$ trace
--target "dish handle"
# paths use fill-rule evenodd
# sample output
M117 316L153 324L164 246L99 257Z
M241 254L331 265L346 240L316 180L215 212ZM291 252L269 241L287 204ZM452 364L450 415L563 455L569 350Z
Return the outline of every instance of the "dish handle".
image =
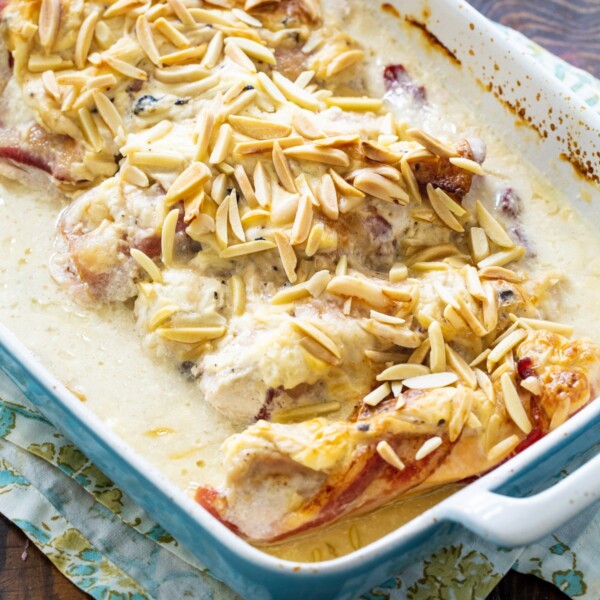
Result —
M522 498L511 497L482 488L474 490L468 495L460 493L455 495L447 508L446 515L450 520L457 522L484 538L506 547L514 547L526 545L541 539L569 521L600 498L600 453L576 470L549 488L537 494Z

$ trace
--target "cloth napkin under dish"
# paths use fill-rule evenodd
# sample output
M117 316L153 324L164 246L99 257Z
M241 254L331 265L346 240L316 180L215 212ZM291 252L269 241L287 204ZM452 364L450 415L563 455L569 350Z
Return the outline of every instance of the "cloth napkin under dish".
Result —
M212 577L208 570L103 474L85 455L46 420L5 376L0 376L0 512L16 524L65 576L97 600L159 600L168 598L235 600L237 595ZM573 598L592 600L600 599L600 564L596 558L600 537L600 507L593 506L569 524L537 544L507 551L485 542L465 531L450 547L440 548L427 559L415 565L361 597L367 600L425 600L438 599L467 600L484 599L511 568L540 577L552 583ZM589 105L600 109L600 82L589 74L565 63L515 31L502 28L509 38L565 83Z

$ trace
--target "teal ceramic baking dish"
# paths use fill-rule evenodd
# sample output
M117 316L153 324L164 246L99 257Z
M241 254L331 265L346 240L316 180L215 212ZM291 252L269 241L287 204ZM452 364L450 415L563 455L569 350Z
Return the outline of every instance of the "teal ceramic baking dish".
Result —
M79 446L109 476L210 569L212 574L249 599L350 599L379 584L436 547L447 545L463 526L487 540L509 547L522 545L543 537L596 501L600 493L600 404L597 400L529 449L377 542L338 559L316 563L297 563L274 558L247 544L201 508L106 427L51 375L8 330L0 325L0 368L11 378L43 414ZM465 85L479 90L481 117L498 124L508 142L528 153L535 165L572 198L576 209L592 219L597 212L594 201L600 202L600 193L592 180L600 174L600 118L533 62L509 45L499 30L461 0L438 0L430 4L422 0L400 0L371 4L383 19L415 22L446 51L431 60L445 60ZM577 140L581 157L585 157L587 181L573 167L581 167L570 154L571 141ZM515 115L508 107L514 107L534 128L515 127ZM547 121L549 113L553 115L552 128ZM591 203L580 199L584 196L593 198ZM550 129L553 134L537 135Z

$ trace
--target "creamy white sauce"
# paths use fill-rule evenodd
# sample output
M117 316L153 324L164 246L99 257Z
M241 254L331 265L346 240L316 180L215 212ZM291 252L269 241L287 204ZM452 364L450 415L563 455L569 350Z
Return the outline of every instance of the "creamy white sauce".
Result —
M0 318L58 378L84 398L85 405L141 454L173 480L175 485L191 492L200 484L219 485L224 481L217 448L234 431L231 425L202 400L199 389L171 366L144 352L134 329L134 321L130 306L112 306L93 309L75 305L50 277L47 263L53 251L55 221L63 206L39 193L27 192L13 183L0 186L0 239L5 252L0 268ZM452 87L444 84L450 73L429 72L425 61L428 53L417 46L418 32L398 32L394 23L385 26L375 13L350 11L344 26L366 46L373 45L365 73L371 84L370 94L382 95L382 72L384 64L403 63L418 83L425 84L430 105L420 112L408 100L395 100L395 114L417 126L452 139L474 135L484 138L488 147L485 168L491 175L476 183L465 205L470 208L478 197L491 207L500 190L510 186L520 195L522 208L521 225L531 252L522 267L537 278L554 274L562 281L544 304L547 316L575 326L575 336L588 336L600 341L600 306L593 293L600 285L600 239L592 226L581 221L558 191L549 189L527 165L526 158L514 155L491 130L478 124L471 107L460 104ZM349 533L351 526L358 526L361 545L383 534L433 502L437 497L384 509L357 521L338 524L322 533L269 550L281 556L305 560L316 560L351 551L354 546ZM377 46L385 49L385 59L377 53Z

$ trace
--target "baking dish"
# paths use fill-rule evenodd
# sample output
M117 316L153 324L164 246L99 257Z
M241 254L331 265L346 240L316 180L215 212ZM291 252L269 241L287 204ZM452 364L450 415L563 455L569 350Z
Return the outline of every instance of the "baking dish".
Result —
M194 549L216 573L249 597L263 597L268 593L253 586L252 581L258 581L275 595L286 587L285 597L290 597L287 579L290 575L298 580L293 593L304 594L318 586L324 597L356 593L361 589L382 580L401 565L400 559L392 560L392 556L400 554L413 561L414 554L407 555L406 550L424 536L431 537L433 523L452 517L462 521L465 517L458 507L466 505L463 495L444 504L395 534L348 558L321 565L302 566L269 559L244 544L215 524L196 507L191 508L165 481L156 487L155 477L146 467L135 472L115 456L103 456L97 443L103 426L82 416L81 409L69 405L66 399L57 404L46 397L38 382L30 382L31 392L52 420L64 424L65 432L78 443L118 482L127 489L175 535ZM453 57L451 64L446 66L454 77L471 81L471 87L477 86L468 72L468 49L481 61L476 76L485 86L488 82L485 73L493 63L499 69L491 88L503 101L515 107L543 134L549 135L550 124L543 121L544 107L554 107L560 139L550 140L537 148L537 132L515 128L512 115L489 95L484 95L483 115L511 133L511 143L521 146L528 156L536 158L537 166L548 165L561 154L570 155L569 145L576 140L582 153L594 153L593 121L589 131L576 132L581 115L550 90L548 83L527 75L527 65L519 65L502 45L490 51L486 49L492 30L460 4L444 3L433 11L420 3L405 3L385 6L386 14L395 19L400 12L410 18L415 27L438 40L426 60L445 65L449 55ZM467 505L477 509L477 517L472 524L480 528L493 524L494 513L483 500L491 502L492 509L507 505L486 494L477 495L471 486ZM560 162L552 169L554 178L564 177L569 182L561 187L573 198L582 184L572 175L568 162ZM538 536L544 532L543 525L553 527L557 522L539 524L536 530L523 532L520 539L510 538L505 543L520 543L525 537ZM453 528L444 526L437 533L436 542L441 543L444 536L452 534ZM579 169L591 171L583 155L574 162ZM526 106L520 95L536 99L536 107ZM204 530L208 526L221 540L217 544ZM101 434L115 448L127 453L122 445ZM538 498L536 502L553 501L555 491L549 496ZM536 452L528 456L535 462L542 455L536 447ZM191 515L198 515L197 523L185 515L188 510ZM555 515L565 518L570 515L556 510ZM455 66L459 60L463 66L459 71ZM523 81L531 81L530 85L516 84ZM454 39L462 39L463 45L456 43ZM185 509L182 513L172 507ZM512 80L515 87L509 92ZM588 195L594 192L588 187ZM494 480L497 485L503 480Z

